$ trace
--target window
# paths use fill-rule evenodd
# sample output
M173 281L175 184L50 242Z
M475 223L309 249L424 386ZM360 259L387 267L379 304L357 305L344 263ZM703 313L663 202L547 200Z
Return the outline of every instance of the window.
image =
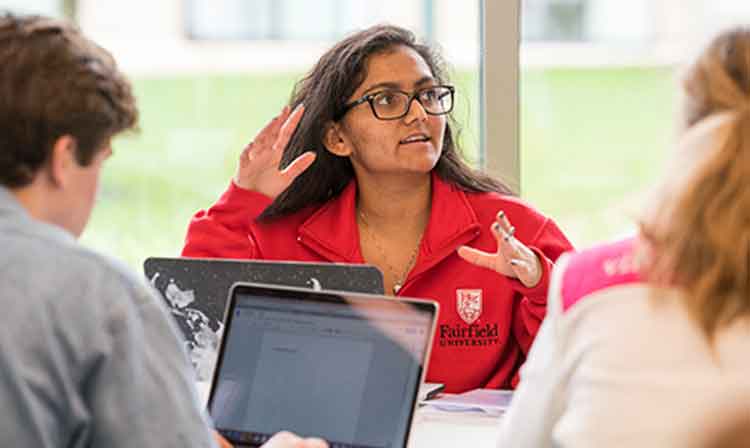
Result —
M332 40L351 30L365 27L369 23L388 18L391 14L387 9L392 2L374 2L363 0L318 0L314 2L303 0L187 0L186 5L186 27L189 36L194 39L261 40ZM409 22L418 22L424 18L412 13Z
M452 80L457 88L454 115L462 126L460 142L471 160L479 161L479 1L459 2L452 0L326 0L318 2L284 0L156 1L80 0L77 17L84 32L111 51L134 82L141 114L140 133L115 139L113 156L105 165L100 199L82 239L83 243L123 259L138 271L147 256L178 256L191 214L212 204L231 181L240 151L286 102L294 84L333 43L347 33L377 23L387 22L407 27L419 36L438 42L452 69Z
M40 14L50 16L58 17L62 16L69 1L61 0L0 0L0 12L5 11L9 11L21 14Z
M115 156L107 164L100 201L82 241L124 259L136 269L148 255L177 255L191 213L212 203L229 182L240 150L287 99L293 84L335 40L351 30L385 21L405 26L438 43L454 69L453 81L458 87L455 115L463 126L462 145L472 160L515 185L528 201L556 219L577 244L582 245L631 230L644 195L659 172L662 159L671 145L679 69L715 31L750 15L750 1L732 0L722 2L669 0L503 0L464 1L446 0L326 0L315 2L284 0L177 0L121 2L117 0L0 0L0 8L60 16L73 8L83 30L111 51L134 81L142 115L141 133L115 140ZM480 99L487 124L480 131ZM484 22L484 48L480 51L480 22Z
M583 0L524 0L523 5L524 10L522 31L524 40L535 41L545 40L566 41L581 41L585 39L585 21L588 1Z
M649 188L661 173L663 161L674 140L680 70L716 31L750 14L750 3L743 0L722 1L638 0L624 2L616 0L563 1L558 0L522 0L521 5L522 40L520 48L520 128L521 185L524 197L556 220L578 246L632 231Z
M278 6L281 2L270 0L253 0L249 1L235 0L210 1L206 0L193 0L187 2L186 13L186 24L188 35L195 39L269 39L277 36L278 31L275 26L278 19Z

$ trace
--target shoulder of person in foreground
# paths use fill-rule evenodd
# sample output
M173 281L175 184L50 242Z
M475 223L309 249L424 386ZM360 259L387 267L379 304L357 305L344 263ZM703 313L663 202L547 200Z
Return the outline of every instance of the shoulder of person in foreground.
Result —
M213 446L215 439L211 431L208 417L202 409L195 386L195 378L181 345L182 340L176 327L169 316L165 303L143 276L136 273L117 260L82 248L82 256L97 259L103 271L100 286L104 289L100 295L106 295L110 287L121 289L121 294L113 293L106 306L110 308L109 320L112 342L111 356L119 358L112 367L101 380L105 388L99 395L91 397L96 407L105 412L106 400L118 397L122 400L132 399L132 403L124 405L121 412L125 415L135 412L140 416L131 420L132 427L119 434L110 426L121 427L118 423L110 421L106 415L103 419L103 431L96 431L108 444L113 432L119 443L130 444L134 438L127 432L142 431L143 442L159 440L167 445L175 443L185 447L200 447ZM124 369L140 380L134 381L120 378ZM165 427L172 428L167 439L160 435Z
M29 306L23 312L23 322L14 326L27 329L14 336L23 339L21 346L7 360L2 389L13 392L14 409L26 410L28 415L45 413L60 426L88 428L75 437L86 437L91 446L147 446L157 439L169 446L212 446L213 441L206 418L200 408L188 362L180 346L176 330L168 319L164 307L143 279L117 261L82 247L73 241L42 240L38 242L26 245L31 253L22 263L28 275L23 288L28 290ZM47 425L34 429L34 420L8 418L1 439L12 436L18 442L48 431ZM54 411L40 404L39 395L56 397ZM171 428L166 439L162 429ZM29 380L30 376L36 378L33 387Z
M550 285L547 314L527 359L521 370L521 381L514 395L512 403L501 424L499 447L508 446L528 447L549 446L552 442L552 432L565 407L564 396L570 364L565 362L568 325L567 321L568 313L575 309L581 304L596 300L595 292L619 285L639 281L634 260L634 238L626 238L617 241L596 246L577 253L569 252L560 257L553 271Z

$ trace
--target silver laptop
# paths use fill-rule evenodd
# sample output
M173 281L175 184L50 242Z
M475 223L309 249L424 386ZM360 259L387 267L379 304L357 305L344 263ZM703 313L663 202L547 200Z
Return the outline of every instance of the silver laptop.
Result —
M414 299L396 299L386 296L336 292L240 283L232 287L226 312L225 327L208 402L208 409L217 430L236 446L260 446L279 430L288 430L304 436L317 436L326 439L332 448L403 448L408 444L410 426L434 333L439 306L434 302Z
M218 352L218 345L223 329L223 316L230 287L239 281L333 290L339 290L379 294L383 292L383 274L373 266L350 264L259 261L186 258L149 258L144 263L144 271L147 278L162 295L174 320L184 336L186 349L199 381L210 381Z

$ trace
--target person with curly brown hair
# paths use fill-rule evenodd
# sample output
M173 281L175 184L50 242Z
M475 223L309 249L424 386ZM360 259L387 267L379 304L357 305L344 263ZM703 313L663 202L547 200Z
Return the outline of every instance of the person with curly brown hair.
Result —
M0 447L208 447L229 445L211 429L198 400L192 372L162 302L143 279L111 260L84 248L75 241L85 227L95 202L102 165L112 155L112 137L137 125L137 108L130 84L108 53L66 22L35 16L0 15L0 310L0 401L4 405L0 422ZM268 442L267 448L324 448L325 442L282 432Z

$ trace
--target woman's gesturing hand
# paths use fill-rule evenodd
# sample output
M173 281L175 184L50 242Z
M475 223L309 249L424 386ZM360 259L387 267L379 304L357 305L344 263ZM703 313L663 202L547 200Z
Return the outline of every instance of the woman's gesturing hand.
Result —
M504 212L500 211L491 227L491 231L497 240L498 244L496 253L488 253L464 245L458 249L458 255L470 263L490 269L512 278L516 278L527 287L535 287L540 281L542 274L541 264L535 253L514 237L515 229L511 224Z
M233 180L238 187L258 192L274 198L286 189L292 181L313 163L316 157L314 152L310 151L304 153L291 162L285 169L279 170L279 164L283 153L304 113L304 105L299 105L291 112L288 105L282 110L281 114L272 119L244 149L241 153L237 170Z

